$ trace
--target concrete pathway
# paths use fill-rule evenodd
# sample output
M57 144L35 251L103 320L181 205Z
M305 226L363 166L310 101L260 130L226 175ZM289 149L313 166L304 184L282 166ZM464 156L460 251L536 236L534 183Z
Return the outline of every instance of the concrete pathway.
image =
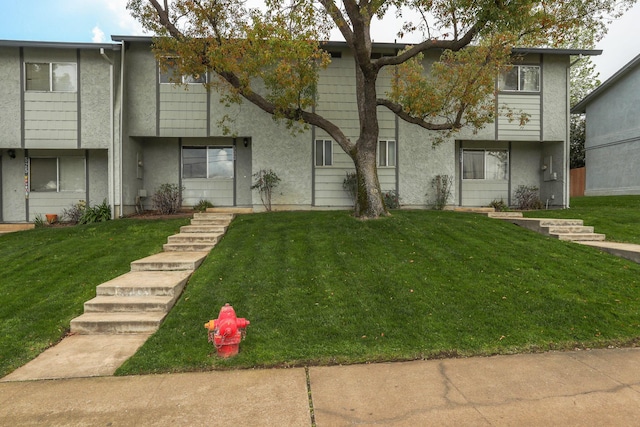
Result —
M0 382L0 425L22 426L26 425L195 426L378 426L554 426L637 426L640 419L640 349L603 349L597 350L473 358L308 368L225 371L146 376L81 378L50 381Z

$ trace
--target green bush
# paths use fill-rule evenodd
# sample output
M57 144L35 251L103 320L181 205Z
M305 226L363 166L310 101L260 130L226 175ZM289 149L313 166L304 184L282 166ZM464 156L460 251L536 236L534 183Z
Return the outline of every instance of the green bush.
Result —
M496 212L504 212L509 211L509 208L506 202L501 198L500 200L495 199L490 203L490 207L494 208Z
M87 224L99 222L103 222L107 221L111 219L111 209L106 200L105 198L102 203L93 207L86 207L77 223L82 224Z
M200 212L205 212L208 208L212 208L214 207L213 203L212 203L207 200L200 200L193 208L195 211Z
M388 191L383 194L384 203L388 209L398 209L400 206L400 200L399 196L397 192L393 190L394 191Z
M251 188L259 190L260 197L263 205L267 211L271 211L272 190L277 186L281 179L278 176L272 169L267 170L263 169L253 174L255 181Z

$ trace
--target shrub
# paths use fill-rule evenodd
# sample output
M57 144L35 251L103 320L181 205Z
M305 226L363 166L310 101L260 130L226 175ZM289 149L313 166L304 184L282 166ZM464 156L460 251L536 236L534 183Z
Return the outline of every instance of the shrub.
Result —
M103 222L107 221L111 219L111 209L105 198L102 203L102 204L91 207L86 207L83 212L83 213L78 222L78 223L82 224L86 224L98 222Z
M347 191L353 202L355 204L357 193L357 176L356 172L346 172L346 176L343 181L343 190Z
M398 193L395 191L388 191L383 194L383 196L384 202L387 208L390 209L398 209L400 206L400 199Z
M270 169L269 170L261 169L253 175L255 181L251 188L259 190L260 197L263 205L267 211L271 211L271 198L273 189L277 186L280 181L280 179L274 171Z
M539 188L536 186L531 186L521 185L517 187L515 193L515 197L517 204L518 209L523 210L532 210L541 209L543 206L538 194Z
M62 214L62 219L66 220L71 223L75 224L79 223L86 209L86 203L83 199L78 202L67 209L63 209Z
M200 200L193 208L195 211L200 212L205 212L207 208L212 208L214 207L213 203L212 203L207 200Z
M152 199L153 206L157 209L160 214L169 215L178 212L182 204L181 189L177 184L170 184L166 183L159 186L157 191L153 194Z
M453 177L448 175L437 175L431 180L431 185L435 193L433 205L436 210L442 210L447 205L449 198L450 200L453 184Z
M490 203L490 207L494 208L496 212L504 212L509 211L509 206L508 208L507 202L506 204L502 198L499 200L495 199Z

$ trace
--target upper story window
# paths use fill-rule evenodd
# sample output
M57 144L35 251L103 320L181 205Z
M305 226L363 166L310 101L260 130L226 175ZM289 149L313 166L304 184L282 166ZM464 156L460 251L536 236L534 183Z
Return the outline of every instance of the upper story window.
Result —
M534 92L540 92L540 66L530 65L514 65L511 69L503 73L499 77L498 86L500 91L511 91Z
M385 167L396 167L396 142L392 140L387 141L379 141L378 156L378 166Z
M330 166L333 164L332 159L332 140L315 140L315 166Z
M159 67L159 82L162 84L174 84L178 83L187 84L202 84L207 83L207 73L200 75L179 75L175 66L168 65L166 69L163 69L163 67Z
M26 76L25 87L27 91L54 92L77 92L77 65L74 63L25 63L25 74Z

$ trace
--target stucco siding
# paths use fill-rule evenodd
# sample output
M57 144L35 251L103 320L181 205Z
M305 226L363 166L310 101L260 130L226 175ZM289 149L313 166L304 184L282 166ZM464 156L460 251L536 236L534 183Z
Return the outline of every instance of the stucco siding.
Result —
M21 69L19 51L17 48L0 48L0 74L2 77L0 81L0 133L2 136L2 147L11 148L19 148L21 145L21 106L20 102L21 96Z
M586 159L587 169L585 195L589 196L604 195L623 195L640 194L640 137L633 140L628 140L620 143L592 148L586 152Z
M100 204L106 199L108 204L109 197L108 190L108 154L107 150L88 150L87 155L88 187L87 189L88 197L87 202L92 206Z
M81 130L80 135L80 147L90 149L101 148L105 149L110 147L112 131L111 114L111 79L110 64L102 57L97 49L93 51L82 51L80 57L81 62L80 87L81 110L80 115ZM114 62L118 57L116 52L105 52Z
M1 179L2 189L2 220L8 222L21 222L26 221L26 210L25 187L24 174L25 170L24 165L24 151L20 150L16 150L16 158L12 159L7 155L2 155L0 159L2 162L2 175Z
M549 141L566 141L567 136L568 116L568 105L567 82L569 62L569 56L546 55L543 57L542 70L542 91L543 95L542 100L543 111L542 124L542 140Z
M132 136L156 136L157 114L157 97L156 90L158 79L158 70L156 61L150 50L150 46L145 44L131 43L125 52L125 95L127 126L127 133Z

